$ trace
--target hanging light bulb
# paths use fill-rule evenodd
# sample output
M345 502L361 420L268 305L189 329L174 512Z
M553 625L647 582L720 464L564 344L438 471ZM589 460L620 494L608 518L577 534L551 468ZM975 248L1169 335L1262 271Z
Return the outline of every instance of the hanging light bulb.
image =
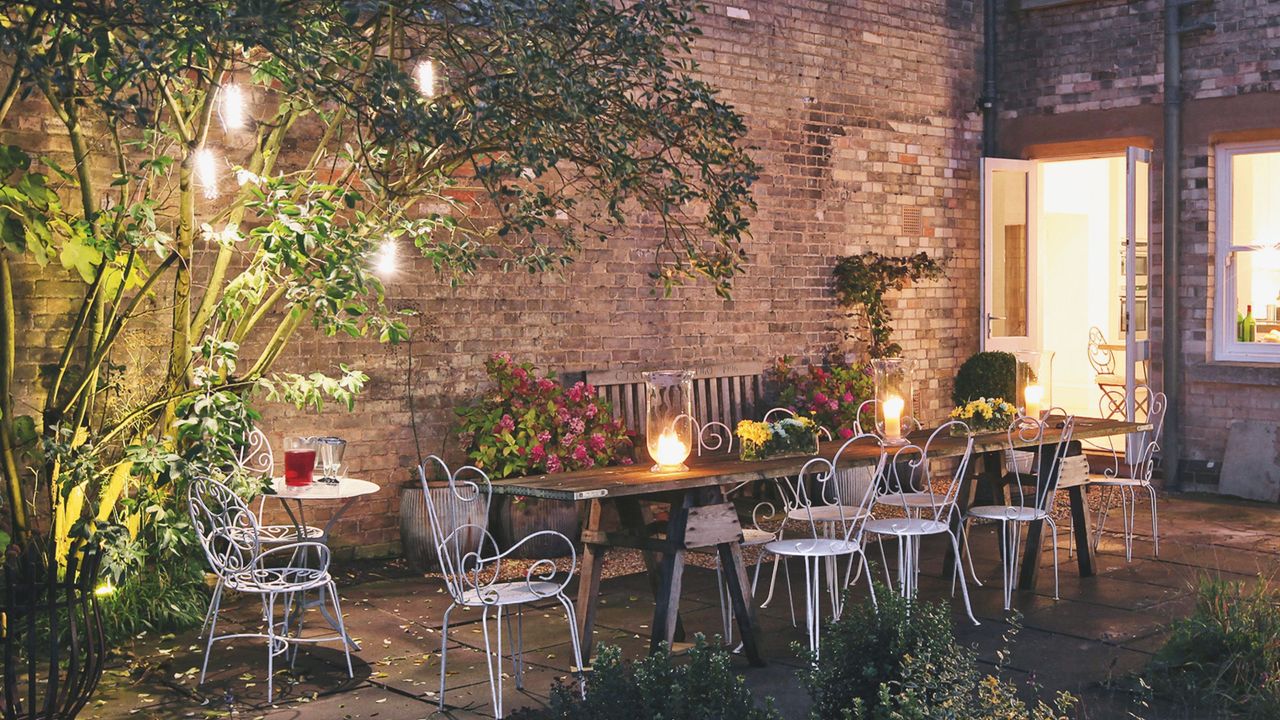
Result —
M221 87L221 116L224 128L228 130L239 130L245 126L245 103L243 91L238 84L231 84Z
M384 277L394 275L397 269L397 250L395 240L387 237L379 248L375 256L373 265L375 273Z
M428 99L434 98L436 94L436 77L434 61L429 59L418 61L415 71L415 75L419 90L422 95Z
M218 183L217 162L213 152L204 146L195 151L193 159L193 168L198 182L203 188L205 197L211 199L216 198L218 194L217 181Z

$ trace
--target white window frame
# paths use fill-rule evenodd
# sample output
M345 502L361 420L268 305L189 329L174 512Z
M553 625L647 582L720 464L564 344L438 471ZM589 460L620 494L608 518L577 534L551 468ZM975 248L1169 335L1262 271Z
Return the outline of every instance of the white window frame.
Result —
M1239 342L1236 338L1236 282L1233 259L1235 253L1261 250L1257 245L1235 244L1232 225L1233 211L1232 160L1238 155L1280 152L1280 140L1218 144L1215 149L1215 257L1215 306L1213 326L1214 346L1214 359L1218 361L1280 364L1280 344Z

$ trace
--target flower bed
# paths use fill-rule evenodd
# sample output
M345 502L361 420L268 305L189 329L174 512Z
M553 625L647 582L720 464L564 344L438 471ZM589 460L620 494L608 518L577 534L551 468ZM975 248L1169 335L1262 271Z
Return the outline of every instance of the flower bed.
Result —
M867 367L851 365L843 360L830 360L824 365L796 366L791 357L781 357L766 372L766 378L777 387L778 404L800 415L810 415L819 426L827 428L833 435L846 439L853 436L859 406L873 395L872 377Z

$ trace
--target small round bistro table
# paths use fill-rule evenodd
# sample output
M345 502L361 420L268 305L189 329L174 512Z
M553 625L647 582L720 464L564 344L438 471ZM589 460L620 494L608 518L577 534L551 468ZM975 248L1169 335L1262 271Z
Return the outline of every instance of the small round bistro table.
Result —
M327 544L330 536L330 532L337 522L358 499L378 492L381 486L369 481L346 477L339 478L336 483L316 481L304 486L288 486L283 477L275 477L272 482L273 492L297 529L297 538L306 537L304 502L331 501L341 501L340 505L323 528L320 537L315 540ZM318 607L322 616L335 631L342 632L340 625L330 612L329 605L324 599L325 588L320 588L318 598L302 601L302 609ZM348 635L344 634L345 640L353 649L360 650L359 645Z

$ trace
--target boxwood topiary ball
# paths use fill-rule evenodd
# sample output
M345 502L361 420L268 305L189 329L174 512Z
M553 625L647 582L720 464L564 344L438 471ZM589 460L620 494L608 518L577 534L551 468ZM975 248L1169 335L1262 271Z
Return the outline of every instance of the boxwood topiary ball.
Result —
M957 407L977 398L1001 398L1013 403L1016 393L1016 358L1012 353L1000 351L988 351L974 354L962 364L956 375L952 396L953 402Z

